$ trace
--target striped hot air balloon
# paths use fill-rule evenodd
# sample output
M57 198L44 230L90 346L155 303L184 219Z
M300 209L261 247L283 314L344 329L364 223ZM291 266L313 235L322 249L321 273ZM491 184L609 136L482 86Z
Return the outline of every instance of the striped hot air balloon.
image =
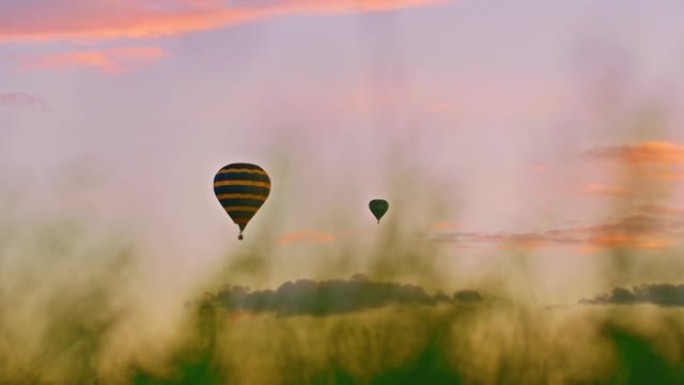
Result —
M269 196L271 185L270 179L267 173L260 167L256 165L247 163L232 163L221 168L214 177L214 191L217 198L226 212L240 229L239 240L243 239L242 233L251 219L264 203Z

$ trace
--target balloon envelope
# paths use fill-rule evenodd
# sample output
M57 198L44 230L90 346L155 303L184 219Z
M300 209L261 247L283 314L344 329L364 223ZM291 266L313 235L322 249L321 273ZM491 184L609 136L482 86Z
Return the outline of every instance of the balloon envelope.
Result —
M269 195L271 187L271 182L267 173L260 167L256 165L247 163L233 163L225 166L218 171L214 178L214 192L221 205L233 221L240 228L240 234L238 239L242 239L242 232L252 218L264 203Z
M375 217L379 223L381 218L383 217L388 210L389 206L388 202L383 199L374 199L369 202L369 206L370 210Z

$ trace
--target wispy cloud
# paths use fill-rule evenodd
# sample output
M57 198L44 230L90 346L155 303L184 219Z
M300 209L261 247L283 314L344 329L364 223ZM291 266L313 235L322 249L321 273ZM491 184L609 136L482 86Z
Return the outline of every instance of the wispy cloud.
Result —
M591 195L601 196L620 197L625 196L629 194L629 190L626 188L621 186L596 183L594 184L589 184L584 186L582 190L584 194Z
M684 164L684 146L664 141L649 141L636 144L616 146L603 147L592 149L585 154L594 159L616 160L622 162L636 164L644 163L661 164Z
M44 111L48 111L48 105L46 101L42 98L37 96L22 92L10 92L6 93L0 93L0 105L20 107L27 107L33 109L39 109Z
M669 247L676 243L684 230L684 209L662 206L645 205L640 207L635 214L628 215L616 221L586 226L569 227L539 232L513 233L504 233L459 232L436 235L437 240L452 242L465 246L480 245L497 245L530 249L555 246L569 246L578 247L584 252L593 252L605 249L620 248L650 250L657 250Z
M287 0L226 2L207 0L202 1L174 0L122 0L116 1L62 0L41 4L20 1L0 3L0 41L100 39L153 37L187 33L221 28L239 23L292 14L324 14L383 11L445 3L443 0Z
M459 223L457 222L438 222L430 225L429 227L431 230L440 231L450 230L459 227Z
M579 244L583 242L583 237L573 233L573 231L559 230L551 230L544 232L512 233L505 232L497 233L467 232L462 232L445 235L438 237L438 239L451 241L468 246L471 245L499 245L518 248L533 249L546 246L557 245Z
M119 47L97 50L86 50L67 52L52 53L30 58L22 58L22 69L53 69L76 68L95 68L110 74L121 73L141 64L159 59L166 56L166 52L158 46L133 46L131 47Z
M538 172L543 171L547 169L547 165L541 162L534 162L530 164L530 168L533 170Z
M590 237L583 251L589 253L603 249L644 249L659 250L668 248L674 244L672 237L659 233L639 233L635 234L624 232L606 232L604 233L598 233Z
M584 154L591 160L614 162L620 165L634 175L648 179L664 181L673 181L684 180L684 145L663 141L648 141L639 143L626 145L601 147L590 150Z
M282 236L278 239L278 243L284 244L288 243L297 242L324 243L331 242L335 240L335 236L324 232L311 230L309 231L301 231L288 233Z

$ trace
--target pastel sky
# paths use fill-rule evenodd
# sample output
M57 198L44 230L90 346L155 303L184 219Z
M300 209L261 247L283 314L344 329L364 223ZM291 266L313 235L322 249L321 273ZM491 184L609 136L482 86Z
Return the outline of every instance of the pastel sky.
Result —
M221 250L237 247L237 230L217 204L210 185L215 172L227 162L258 163L270 173L274 184L272 196L245 233L246 242L272 242L283 251L297 243L317 251L377 229L365 204L375 197L410 197L408 206L393 206L388 214L448 243L460 244L465 253L484 245L517 245L562 257L550 264L558 271L570 271L577 258L616 245L642 251L676 247L684 227L684 132L682 125L684 38L684 8L679 0L563 1L519 0L0 0L0 174L7 192L17 187L25 210L79 212L134 224L165 259L189 269L217 259ZM427 213L436 200L446 202L448 208ZM620 202L628 202L624 211L613 212ZM259 238L269 226L274 234Z

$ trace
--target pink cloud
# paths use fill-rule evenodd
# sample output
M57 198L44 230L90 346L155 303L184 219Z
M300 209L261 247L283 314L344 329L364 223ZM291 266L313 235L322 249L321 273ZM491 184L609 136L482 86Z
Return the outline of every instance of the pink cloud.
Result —
M135 47L120 47L97 50L85 50L47 54L33 58L24 58L22 66L23 69L47 69L70 68L95 68L107 73L111 74L124 72L141 63L153 61L166 56L166 52L159 47L153 46L137 46Z
M180 0L105 0L101 1L81 0L65 0L40 7L19 1L11 4L0 4L0 41L87 39L138 38L180 34L220 28L240 23L292 14L327 14L384 11L440 4L445 0L301 0L243 1L229 5L224 1L204 0L200 1Z

